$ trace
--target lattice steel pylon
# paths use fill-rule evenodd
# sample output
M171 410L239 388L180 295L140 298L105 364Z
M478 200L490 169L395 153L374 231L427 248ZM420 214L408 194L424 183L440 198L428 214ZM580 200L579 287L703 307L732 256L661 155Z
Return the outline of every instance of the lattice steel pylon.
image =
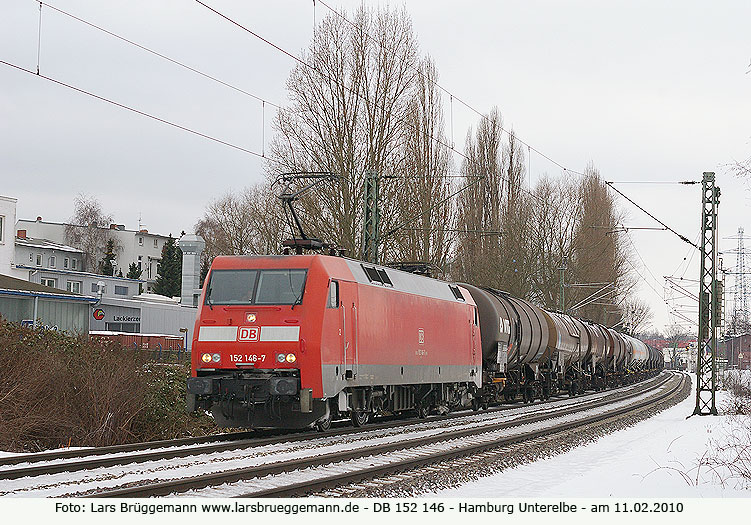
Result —
M721 302L718 296L721 288L716 280L717 266L717 210L719 203L720 190L715 185L715 172L704 172L702 184L702 219L701 252L699 290L699 324L696 371L696 404L693 415L717 415L715 399L716 383L716 363L717 329L721 322L721 317L718 306Z
M734 334L744 333L748 327L749 317L749 313L748 309L750 288L749 289L745 266L744 231L743 227L738 227L737 244L736 254L737 258L735 272L732 321L731 332Z

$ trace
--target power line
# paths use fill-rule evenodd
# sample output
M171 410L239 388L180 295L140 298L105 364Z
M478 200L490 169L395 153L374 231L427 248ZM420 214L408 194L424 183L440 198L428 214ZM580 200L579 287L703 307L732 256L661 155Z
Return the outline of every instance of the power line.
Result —
M184 63L172 58L122 36L103 28L84 19L51 5L41 1L35 0L40 2L40 10L42 5L46 6L53 10L120 40L181 67L250 97L264 104L268 104L278 109L282 108L278 105L265 99L222 80L201 71Z
M489 120L488 116L484 114L460 98L436 81L432 79L426 79L432 84L448 95L450 96L451 106L452 134L453 134L453 100L457 101L482 118L482 119ZM532 146L514 134L515 139L530 150L535 152L552 163L565 171L582 176L586 174L568 168ZM317 0L323 5L332 12L354 27L359 29L355 23L351 21L340 12L330 6L323 0ZM513 133L500 126L501 131L510 136ZM367 39L376 40L367 32L363 32ZM453 136L452 138L452 147L453 145Z
M620 195L634 205L668 230L673 233L677 236L683 241L693 246L698 250L699 249L698 245L694 243L684 236L680 234L637 203L616 188L615 187L612 182L608 181L603 181Z
M201 137L227 146L245 153L256 156L261 158L265 158L262 154L226 141L206 134L137 109L96 94L45 75L37 73L21 66L2 60L0 60L0 63L30 74L75 91L97 99L110 104L168 125ZM275 162L274 159L267 159Z

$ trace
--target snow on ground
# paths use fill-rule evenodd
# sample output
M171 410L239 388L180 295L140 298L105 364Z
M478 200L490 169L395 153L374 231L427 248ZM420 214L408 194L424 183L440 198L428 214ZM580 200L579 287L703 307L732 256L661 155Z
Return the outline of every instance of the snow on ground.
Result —
M693 411L696 398L693 394L677 405L631 427L607 435L590 444L550 458L519 466L466 484L459 487L421 495L425 497L471 497L475 498L508 497L751 497L751 482L734 479L728 471L709 468L699 463L714 443L726 443L733 429L738 437L739 420L728 416L696 416L686 419ZM718 407L722 407L727 398L726 392L717 392Z

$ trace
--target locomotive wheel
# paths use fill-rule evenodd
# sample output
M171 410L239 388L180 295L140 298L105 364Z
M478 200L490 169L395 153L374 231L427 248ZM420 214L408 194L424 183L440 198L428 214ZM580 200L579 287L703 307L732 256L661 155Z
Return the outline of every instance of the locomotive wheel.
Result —
M331 427L332 420L332 416L331 411L327 405L326 414L320 419L315 423L316 429L320 432L328 431Z
M472 411L479 411L481 404L481 402L479 398L476 397L472 399L471 407L472 406Z
M350 411L350 418L354 427L360 427L365 425L368 423L370 414L367 412Z
M421 405L417 410L417 415L419 419L425 419L429 416L430 408L427 406L425 406Z

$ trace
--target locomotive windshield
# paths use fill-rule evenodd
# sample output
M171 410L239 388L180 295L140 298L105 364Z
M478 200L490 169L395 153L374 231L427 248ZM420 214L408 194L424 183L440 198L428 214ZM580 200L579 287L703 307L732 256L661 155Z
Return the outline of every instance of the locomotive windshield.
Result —
M252 304L267 305L290 305L299 304L302 300L307 270L301 269L271 269L267 270L212 270L205 299L205 305L248 305Z

